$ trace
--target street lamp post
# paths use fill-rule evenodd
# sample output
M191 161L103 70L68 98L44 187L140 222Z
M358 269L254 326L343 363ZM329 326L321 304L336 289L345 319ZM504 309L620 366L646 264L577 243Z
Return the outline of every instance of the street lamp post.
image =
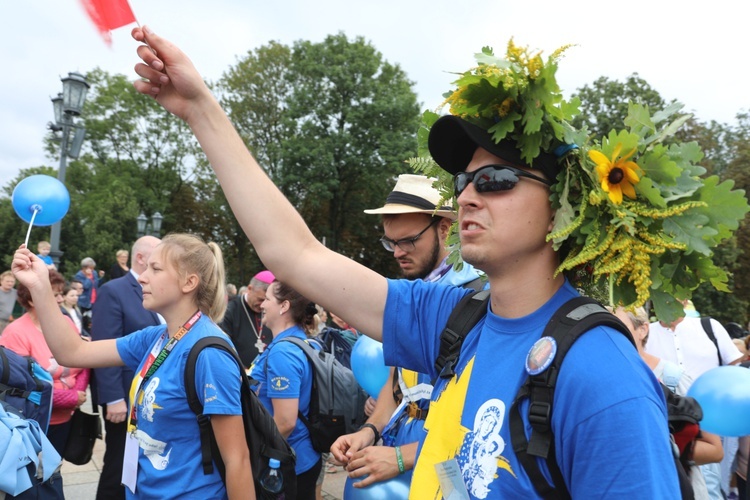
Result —
M157 237L161 237L161 228L163 217L159 212L155 212L152 216L150 222L142 211L136 219L137 225L137 237L139 238L146 235L151 235Z
M55 123L49 123L47 127L55 133L61 132L61 148L58 178L64 185L68 157L75 159L79 156L85 133L85 127L76 123L76 118L80 116L90 86L82 74L75 72L70 72L67 77L61 78L63 86L63 92L51 99L54 111ZM50 254L55 265L59 265L62 254L59 247L61 221L52 225L50 241L51 249Z

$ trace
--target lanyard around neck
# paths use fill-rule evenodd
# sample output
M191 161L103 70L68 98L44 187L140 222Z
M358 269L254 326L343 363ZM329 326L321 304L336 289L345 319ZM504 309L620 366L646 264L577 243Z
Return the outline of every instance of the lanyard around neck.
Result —
M129 415L128 427L128 431L133 432L137 426L137 412L136 410L137 396L142 394L144 386L149 379L163 363L173 350L179 340L184 337L201 317L202 313L198 310L167 342L163 347L159 348L164 342L164 336L168 334L165 332L160 339L154 346L146 361L139 372L134 378L131 384L130 397L130 403L131 407Z

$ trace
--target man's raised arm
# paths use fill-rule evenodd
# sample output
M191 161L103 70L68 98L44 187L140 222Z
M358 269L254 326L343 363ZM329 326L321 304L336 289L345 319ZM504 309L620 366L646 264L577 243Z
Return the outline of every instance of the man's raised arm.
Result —
M154 97L164 108L187 122L204 150L237 219L263 262L279 280L287 283L312 301L337 311L344 317L351 319L353 326L377 340L381 339L383 313L387 291L387 282L383 277L359 264L328 249L315 238L299 214L258 165L188 57L172 44L144 27L133 29L133 39L149 43L138 47L138 54L143 62L136 65L135 71L143 79L135 82L135 87L140 93Z

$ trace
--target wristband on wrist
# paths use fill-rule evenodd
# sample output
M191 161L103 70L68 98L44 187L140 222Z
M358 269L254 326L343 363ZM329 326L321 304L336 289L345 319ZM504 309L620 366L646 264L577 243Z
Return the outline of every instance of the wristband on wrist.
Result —
M400 446L396 446L395 449L397 461L399 472L399 474L403 474L405 472L405 468L403 458L401 451Z
M376 445L380 439L380 434L376 427L373 424L369 423L364 423L360 428L360 430L366 428L368 428L372 430L374 434L374 438L373 445Z

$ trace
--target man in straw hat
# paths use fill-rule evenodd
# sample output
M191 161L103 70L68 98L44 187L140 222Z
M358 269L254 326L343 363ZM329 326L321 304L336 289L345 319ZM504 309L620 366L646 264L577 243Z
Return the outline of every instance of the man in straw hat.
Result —
M391 478L408 471L410 475L416 459L418 445L425 438L424 423L428 415L432 383L429 375L400 368L391 367L389 378L378 396L373 412L358 432L340 437L330 448L335 459L347 465L347 469L353 477L368 476L359 483L364 486ZM459 271L447 262L449 252L445 245L451 225L457 215L448 204L441 205L441 194L432 186L436 179L420 175L401 174L382 208L365 210L365 213L382 215L384 235L380 240L386 250L393 252L405 278L480 289L484 283L472 266L465 263ZM383 446L377 446L382 434Z
M627 122L633 127L589 147L587 131L573 129L569 119L576 106L564 102L554 77L559 50L546 62L509 42L507 59L496 58L487 48L479 57L479 66L462 76L451 101L451 116L428 124L430 152L441 168L454 174L463 259L486 273L490 284L489 311L465 337L453 378L437 380L426 424L427 436L419 451L411 486L412 498L527 498L540 496L511 445L508 412L526 375L527 357L555 310L579 293L557 269L562 263L571 266L589 262L611 285L613 299L626 305L646 299L652 290L648 272L661 272L661 260L682 256L694 241L684 241L685 232L675 231L663 220L698 210L712 213L701 220L716 230L701 232L704 245L689 256L708 270L712 264L706 249L730 235L733 227L712 212L714 202L722 208L737 206L729 218L736 222L747 212L742 193L716 190L717 183L699 180L692 148L672 148L662 162L650 161L667 149L655 143L673 134L673 128L655 131L647 110L631 104L639 116ZM145 28L134 28L133 37L150 45L139 46L136 88L185 120L202 146L236 216L264 263L283 281L325 308L334 308L364 334L383 342L386 363L427 373L435 378L440 335L452 310L470 290L418 280L389 280L322 245L256 162L188 58L172 44ZM664 397L657 382L628 339L616 330L600 326L581 336L567 354L557 380L550 426L555 438L547 461L531 457L548 489L553 481L548 470L555 463L560 473L551 497L602 498L678 498L679 490L667 427ZM680 276L683 293L701 279L673 264L667 270ZM660 171L657 179L637 186L642 175L634 158ZM531 429L526 406L521 405L522 431ZM670 281L666 276L659 284L670 294ZM721 198L732 198L732 204L722 205Z

